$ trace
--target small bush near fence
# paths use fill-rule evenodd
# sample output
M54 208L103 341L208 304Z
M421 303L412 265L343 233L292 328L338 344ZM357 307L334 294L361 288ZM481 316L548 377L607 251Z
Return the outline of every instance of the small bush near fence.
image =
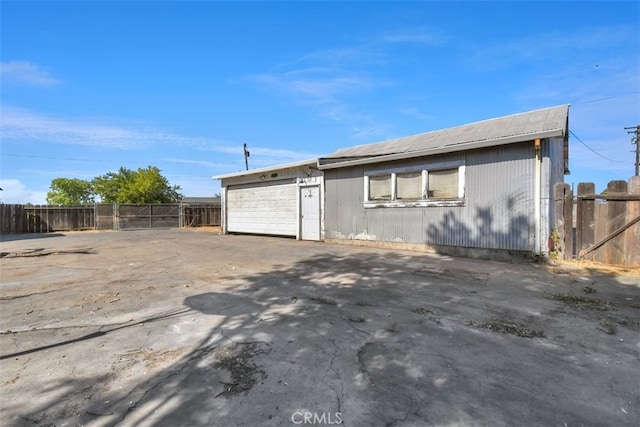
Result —
M191 204L177 203L175 204L148 204L140 205L100 204L93 206L70 207L66 206L37 206L0 204L0 234L37 233L44 232L86 230L114 230L142 228L220 226L221 214L220 204Z

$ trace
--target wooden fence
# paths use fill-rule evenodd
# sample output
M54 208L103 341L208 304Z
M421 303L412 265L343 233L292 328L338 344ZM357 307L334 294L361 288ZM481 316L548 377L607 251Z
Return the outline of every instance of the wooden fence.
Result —
M23 205L10 205L0 204L0 235L26 232L26 222L27 220Z
M558 254L559 259L585 259L608 264L638 267L640 262L640 177L635 176L628 181L610 181L605 194L595 194L595 185L591 183L579 183L577 197L574 198L571 190L567 184L556 184L554 191L555 214L556 218L555 232L550 243L551 250ZM576 207L574 217L574 203Z
M97 229L102 230L114 230L138 228L220 226L220 204L196 204L176 203L174 204L148 204L140 205L100 204L92 206L75 207L63 206L37 206L0 204L0 234L32 233Z
M183 204L182 215L184 227L195 227L203 225L221 226L221 208L220 204Z

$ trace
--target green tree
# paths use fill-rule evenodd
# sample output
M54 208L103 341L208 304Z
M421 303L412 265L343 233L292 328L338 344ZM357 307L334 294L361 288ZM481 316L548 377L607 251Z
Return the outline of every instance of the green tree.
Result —
M95 203L95 195L91 183L88 181L75 178L56 178L51 181L50 190L47 194L46 200L48 205L60 205L73 206L90 205Z
M160 174L160 170L156 167L149 166L146 168L140 168L135 171L122 167L118 171L117 173L111 172L93 179L92 183L95 193L100 196L103 203L167 203L176 202L180 200L183 196L179 193L180 187L176 185L171 186L166 178Z

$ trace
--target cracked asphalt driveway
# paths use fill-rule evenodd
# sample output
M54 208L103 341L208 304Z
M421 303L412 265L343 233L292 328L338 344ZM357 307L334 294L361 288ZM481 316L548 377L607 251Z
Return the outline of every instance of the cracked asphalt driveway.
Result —
M1 243L0 328L0 425L183 426L329 425L368 426L490 426L509 425L576 426L640 426L640 274L636 271L606 271L573 264L551 266L474 260L429 254L298 241L268 237L220 235L203 231L175 229L5 237Z

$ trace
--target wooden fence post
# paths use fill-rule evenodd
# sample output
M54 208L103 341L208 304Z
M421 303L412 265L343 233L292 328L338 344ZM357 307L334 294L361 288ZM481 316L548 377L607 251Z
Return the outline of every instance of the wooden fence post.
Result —
M624 247L625 259L625 266L631 266L640 267L640 238L640 223L637 223L625 232L625 238ZM629 223L640 215L640 200L629 200L627 203L627 209L626 222ZM634 176L629 179L628 191L630 195L640 195L640 176Z
M573 226L572 211L573 201L572 192L568 184L560 183L554 184L554 217L555 219L554 230L557 234L557 239L553 239L550 243L550 251L556 251L559 259L567 260L572 258L573 250Z
M563 206L564 200L565 183L556 183L553 188L554 202L554 214L555 222L553 228L558 234L558 247L550 247L549 251L558 251L559 258L563 258L562 253L563 255L564 248L562 244L564 240L564 218L563 214L564 208ZM555 243L551 240L550 246Z
M627 202L622 200L607 200L607 214L606 218L607 228L607 234L610 234L619 228L625 225L627 210ZM604 249L604 262L610 264L623 264L625 257L624 250L625 236L621 234L608 242ZM627 182L622 180L609 181L607 188L607 196L621 195L622 196L627 193Z
M573 209L574 203L573 192L569 185L565 183L565 188L563 206L564 228L564 260L571 260L575 254L574 254Z
M0 204L0 234L4 235L7 234L13 234L24 233L26 230L26 215L24 207L25 206L12 204Z
M113 209L113 230L120 230L119 217L119 206L117 203L113 203L112 207Z
M579 254L581 250L589 248L595 241L595 224L594 220L595 200L589 200L581 199L580 196L595 194L595 183L578 183L577 219L576 230L577 234L576 251Z

